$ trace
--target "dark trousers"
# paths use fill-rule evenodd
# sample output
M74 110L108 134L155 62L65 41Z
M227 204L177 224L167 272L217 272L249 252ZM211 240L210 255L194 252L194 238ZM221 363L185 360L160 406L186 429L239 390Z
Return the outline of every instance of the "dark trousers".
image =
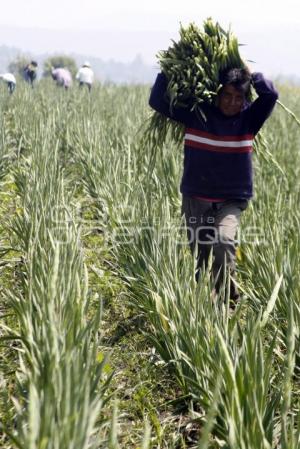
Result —
M15 83L11 82L8 82L7 84L9 93L12 94L14 92L15 88Z
M212 274L215 288L218 293L224 281L224 277L228 275L228 267L233 278L235 270L236 262L236 236L240 220L241 213L247 208L248 202L247 200L236 199L219 202L210 202L184 196L182 200L182 213L185 217L186 222L188 239L192 253L197 257L197 268L196 279L199 280L199 270L207 268L210 255L212 253L213 260L212 265ZM231 281L230 288L230 295L231 299L238 299L238 292L234 282L235 281Z
M91 87L92 87L91 83L88 83L80 81L79 86L80 87L82 87L86 85L88 88L89 92L91 91Z

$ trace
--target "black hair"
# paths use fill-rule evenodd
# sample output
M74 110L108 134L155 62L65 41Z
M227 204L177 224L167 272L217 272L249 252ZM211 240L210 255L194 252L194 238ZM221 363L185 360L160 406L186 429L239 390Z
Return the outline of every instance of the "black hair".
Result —
M38 63L36 61L32 60L31 63L33 66L37 67L38 65Z
M244 68L230 68L232 69L227 69L220 73L219 77L219 81L223 86L227 85L231 85L244 94L247 99L250 99L251 95L250 89L251 81L251 75L248 69Z

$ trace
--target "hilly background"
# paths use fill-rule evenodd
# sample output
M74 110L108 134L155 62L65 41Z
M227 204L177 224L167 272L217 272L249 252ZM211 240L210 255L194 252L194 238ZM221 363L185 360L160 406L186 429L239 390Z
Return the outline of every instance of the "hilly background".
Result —
M28 51L21 50L20 48L3 45L0 48L0 72L5 72L7 69L10 62L20 56L24 56L29 59L27 60L34 59L38 62L39 68L39 75L41 76L43 69L43 64L45 60L51 56L58 54L63 54L73 57L79 68L86 59L90 62L95 74L96 79L102 82L112 82L118 84L122 83L135 84L147 84L153 82L155 75L158 71L158 67L154 65L146 64L140 55L136 55L132 61L126 62L118 61L111 59L105 61L100 58L92 56L78 54L71 52L57 52L40 54Z
M73 57L79 66L86 60L90 61L98 79L118 83L152 83L158 70L156 55L158 51L167 48L171 43L172 39L178 39L178 32L179 24L171 23L169 31L161 29L162 24L155 23L155 16L151 24L151 17L148 17L148 25L158 29L143 29L137 30L121 29L51 29L23 27L0 26L0 70L5 72L10 61L21 55L36 58L41 68L45 59L55 54L64 54ZM296 51L300 46L300 22L295 23L278 25L261 22L235 27L234 31L240 43L244 44L241 48L241 52L245 59L253 61L251 68L256 71L263 71L268 77L287 79L296 83L300 83L300 60Z

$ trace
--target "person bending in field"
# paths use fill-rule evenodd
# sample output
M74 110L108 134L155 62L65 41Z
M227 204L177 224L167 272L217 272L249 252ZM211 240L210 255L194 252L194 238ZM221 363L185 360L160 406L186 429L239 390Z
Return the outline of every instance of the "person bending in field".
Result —
M53 68L51 72L52 78L56 83L59 86L63 86L67 91L72 84L72 76L69 70L65 68Z
M204 104L202 108L205 118L185 108L175 107L170 111L169 104L166 93L168 81L163 73L159 73L150 94L149 104L153 109L185 126L183 175L180 188L182 195L182 213L185 217L189 241L193 253L197 258L197 268L196 279L199 279L199 270L208 266L209 257L212 250L212 275L216 293L227 280L227 267L231 273L230 290L230 299L233 303L239 299L239 293L234 279L236 252L236 244L235 240L241 215L253 194L252 177L252 153L253 139L273 110L278 94L271 81L265 79L262 73L252 73L247 69L234 68L220 74L221 89L218 94L214 105ZM258 96L254 102L248 102L251 84Z
M31 61L24 69L24 78L31 86L32 88L34 85L34 81L36 80L37 76L37 71L38 63L35 61Z
M81 68L78 71L76 75L76 79L79 81L79 85L80 87L85 86L87 86L89 91L90 91L94 80L94 74L89 62L85 62Z
M8 89L8 90L11 95L14 91L16 86L16 80L15 76L11 73L3 73L5 74L0 74L0 79L1 79L5 82L6 82Z

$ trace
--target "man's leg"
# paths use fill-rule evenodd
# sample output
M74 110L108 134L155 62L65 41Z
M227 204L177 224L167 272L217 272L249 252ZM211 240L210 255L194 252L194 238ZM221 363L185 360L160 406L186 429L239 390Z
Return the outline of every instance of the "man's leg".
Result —
M201 268L207 269L209 256L212 249L216 233L213 212L211 206L212 202L203 201L193 198L187 197L183 197L182 202L182 213L185 217L187 229L187 234L190 248L192 253L197 259L197 268L196 279L199 280L199 272Z
M8 82L8 89L10 94L12 94L14 90L14 85L15 87L14 83L10 82Z
M218 237L216 242L213 246L213 254L214 258L213 267L213 275L215 280L216 290L219 291L224 282L224 276L228 275L228 268L232 277L234 277L236 264L236 236L240 221L242 211L246 209L248 202L243 200L230 200L223 203L217 203L215 206L215 223ZM233 280L230 284L230 299L237 300L239 296L238 290Z

